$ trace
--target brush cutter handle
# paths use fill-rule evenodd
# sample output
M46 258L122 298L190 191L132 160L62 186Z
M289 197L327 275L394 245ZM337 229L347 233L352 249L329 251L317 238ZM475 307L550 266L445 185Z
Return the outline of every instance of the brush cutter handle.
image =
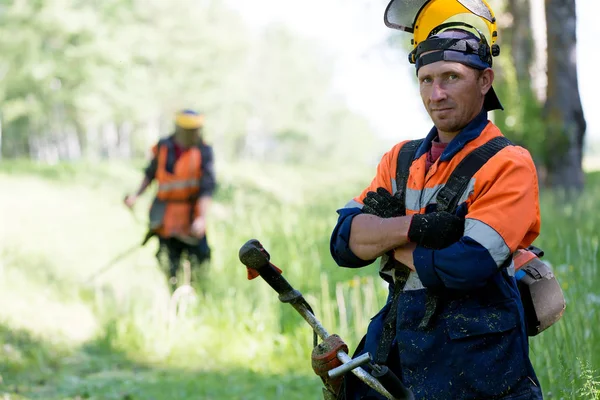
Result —
M259 241L255 239L251 239L242 246L239 251L239 259L248 269L256 271L279 295L279 300L285 303L290 303L313 329L314 333L324 340L331 336L316 317L310 306L305 300L300 292L294 289L281 274L279 269L270 263L270 256ZM335 355L342 363L351 365L337 371L340 375L351 371L355 376L389 400L413 400L414 398L412 394L391 371L387 370L385 374L379 374L383 381L392 387L388 388L377 379L360 367L367 359L353 360L345 351L341 350Z
M372 376L378 380L396 399L410 400L414 400L414 395L400 380L387 366L383 365L382 366L378 366L371 371Z
M270 262L270 255L264 248L259 241L255 239L251 239L240 248L239 255L239 259L246 267L255 270L280 296L285 296L295 292L293 288L275 267Z

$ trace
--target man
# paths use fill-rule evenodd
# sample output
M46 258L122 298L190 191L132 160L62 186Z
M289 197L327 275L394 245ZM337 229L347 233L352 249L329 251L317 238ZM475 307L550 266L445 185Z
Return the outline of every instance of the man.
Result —
M397 187L397 163L400 152L408 142L399 143L383 156L374 179L364 191L338 212L339 218L331 238L331 252L338 265L352 268L365 266L382 256L381 275L391 283L387 304L372 320L356 355L370 352L378 363L387 365L414 393L416 399L483 399L542 399L539 383L529 359L525 322L511 260L515 250L528 247L539 234L540 222L536 171L530 155L524 148L511 145L502 148L484 163L465 184L456 208L440 211L440 193L459 164L470 153L503 134L487 117L487 112L502 107L492 88L494 78L490 49L483 35L478 35L459 24L444 24L443 29L437 29L413 51L422 101L434 125L407 164L406 188ZM346 399L384 399L348 373L343 391Z
M206 219L216 185L213 163L213 148L206 144L202 137L204 116L192 110L184 110L176 114L175 123L175 131L171 136L161 139L152 149L152 159L145 171L145 175L139 188L135 194L126 197L125 202L128 207L133 207L139 197L155 178L158 182L158 191L150 210L150 231L159 237L159 249L157 256L161 264L167 259L169 280L174 290L177 284L177 275L182 255L187 254L195 268L211 258L206 233Z

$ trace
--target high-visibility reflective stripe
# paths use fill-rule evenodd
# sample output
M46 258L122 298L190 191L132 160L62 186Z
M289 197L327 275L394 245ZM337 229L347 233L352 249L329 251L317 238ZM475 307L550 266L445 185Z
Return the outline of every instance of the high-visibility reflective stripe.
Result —
M363 208L363 204L360 203L355 200L351 200L343 207L341 208L358 208L362 209Z
M417 272L411 271L403 288L403 291L408 291L425 289L424 285L423 285L418 276ZM391 276L396 282L396 273L397 269L394 268L390 269L386 269L384 268L387 264L389 257L387 254L381 255L380 263L379 272L386 275Z
M159 183L158 190L161 191L167 191L184 189L193 188L198 188L200 184L199 179L190 179L192 180L178 181Z
M414 211L419 212L421 208L421 198L430 198L436 194L441 188L441 184L433 188L425 188L422 190L407 189L406 196L406 209Z
M405 285L403 289L403 291L409 291L425 289L424 285L423 285L418 276L417 272L413 271L411 271L408 277Z
M407 189L406 196L406 209L418 212L423 208L430 204L437 204L437 196L439 192L446 185L441 184L430 188L425 188L422 190ZM475 182L475 178L471 178L466 189L462 194L457 204L459 205L467 200L468 196L474 191Z
M506 261L510 254L510 250L501 235L488 225L478 220L468 218L465 222L465 229L464 236L467 236L473 239L486 248L496 263L500 267Z
M513 261L511 259L511 262L509 266L507 267L507 271L509 276L515 276L515 266Z

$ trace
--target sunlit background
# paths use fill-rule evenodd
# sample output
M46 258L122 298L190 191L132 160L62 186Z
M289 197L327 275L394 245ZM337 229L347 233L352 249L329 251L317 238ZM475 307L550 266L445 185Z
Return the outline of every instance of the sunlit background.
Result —
M320 380L311 370L312 335L309 326L261 280L248 281L237 250L250 238L259 238L291 284L303 293L328 331L338 333L354 349L372 317L384 303L387 291L373 266L354 271L336 267L329 253L329 236L338 216L334 211L366 187L382 154L401 139L423 137L432 128L417 91L414 67L407 62L410 36L387 29L382 22L386 0L255 0L0 0L0 394L5 399L93 400L226 399L320 399ZM600 190L600 118L597 112L597 17L600 5L596 0L576 0L577 54L568 46L563 58L574 63L587 130L561 130L562 126L576 126L544 111L547 83L568 79L568 74L547 74L545 4L568 11L568 1L492 0L498 18L502 53L495 62L496 88L507 110L490 115L512 141L529 148L539 168L543 219L542 233L535 244L543 248L565 292L568 308L561 322L531 340L531 356L547 399L600 399L600 367L598 246ZM146 231L147 210L155 190L153 186L130 213L121 200L138 187L151 145L172 131L174 111L190 107L206 113L206 139L214 146L219 187L208 219L208 238L214 252L207 278L194 284L194 293L172 296L155 259L156 241L139 246ZM514 18L520 6L532 13L530 22ZM529 43L524 67L513 58ZM562 32L573 25L552 23L554 31Z
M246 21L258 30L275 22L281 22L300 34L314 39L337 55L335 84L337 89L346 96L348 102L353 109L365 115L373 124L378 135L395 140L406 135L417 137L430 128L430 122L418 99L413 67L406 63L406 50L386 46L391 34L406 42L410 41L410 34L392 32L384 25L381 4L375 1L358 1L350 2L341 0L290 2L271 0L261 0L249 2L241 0L227 0L241 11ZM576 1L577 13L578 69L582 102L588 125L587 139L591 141L600 141L600 119L593 111L595 95L600 88L600 83L594 78L596 66L600 57L594 49L597 33L596 18L600 12L600 3L592 0ZM543 42L546 38L543 0L531 0L532 26L535 39L539 41L535 56L545 58ZM417 129L412 130L403 127L407 120ZM544 70L536 70L535 75L544 75ZM542 85L546 77L541 77Z

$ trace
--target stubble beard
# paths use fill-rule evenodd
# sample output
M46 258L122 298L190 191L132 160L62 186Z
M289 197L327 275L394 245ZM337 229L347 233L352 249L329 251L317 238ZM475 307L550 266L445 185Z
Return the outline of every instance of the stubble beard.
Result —
M451 117L449 118L432 118L435 126L440 131L448 133L458 132L462 130L466 125L463 121L459 121L456 117Z

